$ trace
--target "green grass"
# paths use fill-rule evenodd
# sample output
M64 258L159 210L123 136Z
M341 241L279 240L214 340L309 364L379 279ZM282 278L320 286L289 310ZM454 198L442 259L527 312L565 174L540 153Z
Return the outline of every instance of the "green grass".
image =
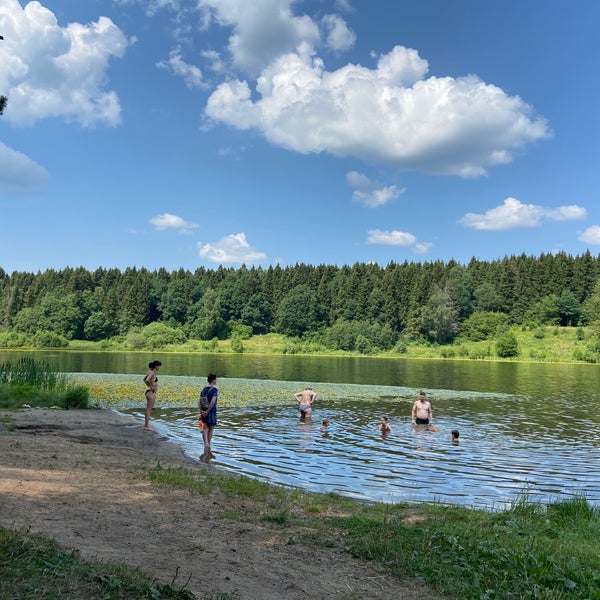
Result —
M549 504L528 503L526 496L505 511L490 511L436 504L386 504L364 505L330 494L322 495L270 486L242 477L215 476L184 469L163 469L159 466L149 472L150 479L165 485L182 486L205 495L220 489L230 500L237 497L244 499L243 507L221 515L239 520L261 521L282 528L301 525L306 532L299 538L290 537L290 542L342 548L359 557L373 561L377 566L400 579L411 577L423 580L438 592L452 598L485 600L489 599L600 600L600 509L590 505L583 496Z
M397 357L429 359L502 360L534 362L581 362L600 363L600 344L597 331L590 327L571 327L541 326L533 328L513 326L510 331L515 335L518 345L518 355L505 360L497 355L496 338L474 342L456 338L453 343L445 345L429 343L422 340L406 340L390 351L376 351L369 355L332 349L311 342L274 333L243 339L241 351L246 354L298 354L336 356L360 356ZM166 345L160 348L161 353L233 353L231 339L202 341L192 340L180 345ZM74 340L69 341L68 351L147 351L140 348L129 348L121 337L97 342Z
M35 598L37 600L58 600L69 598L80 600L104 599L108 600L137 599L161 600L166 599L190 600L196 596L183 587L176 587L173 581L169 584L159 584L148 580L147 576L130 567L81 560L76 552L64 552L53 540L17 532L0 529L0 597L15 600Z
M67 376L58 372L47 363L28 357L19 359L15 364L11 362L0 364L0 408L16 409L35 401L35 406L65 408L87 408L89 401L89 390L84 386L71 384Z
M358 557L371 561L378 568L400 579L413 578L421 580L444 597L465 600L519 599L570 600L600 600L600 511L583 497L547 504L528 503L526 496L502 512L436 504L363 504L331 494L316 494L273 486L245 477L237 477L183 468L164 468L159 464L138 474L162 485L184 488L201 495L222 494L227 500L219 517L264 524L289 534L288 543L326 547L347 551ZM0 597L18 600L27 598L46 599L72 598L87 599L164 598L189 599L195 597L181 584L157 584L138 571L129 567L84 561L74 552L64 552L53 541L0 529ZM205 595L204 600L236 600L236 594Z

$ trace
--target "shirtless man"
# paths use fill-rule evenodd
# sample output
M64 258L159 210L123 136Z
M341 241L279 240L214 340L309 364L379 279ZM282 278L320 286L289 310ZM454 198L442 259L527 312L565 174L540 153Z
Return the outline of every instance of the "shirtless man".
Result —
M420 390L418 398L414 403L412 409L411 418L412 424L432 424L432 408L430 402L427 400L425 392L421 391Z
M295 393L294 396L299 405L300 415L301 420L305 420L306 418L310 418L312 413L312 405L315 399L316 395L313 391L312 388L307 386L303 391Z

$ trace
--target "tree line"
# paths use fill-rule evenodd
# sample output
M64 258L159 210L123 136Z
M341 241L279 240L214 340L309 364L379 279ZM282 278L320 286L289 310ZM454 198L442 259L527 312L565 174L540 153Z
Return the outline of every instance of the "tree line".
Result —
M0 267L0 346L65 346L70 339L96 341L126 336L145 335L146 346L180 344L190 340L236 339L273 332L318 343L329 348L367 353L417 339L439 344L453 343L457 336L474 341L496 335L499 328L517 324L533 328L545 325L571 326L595 324L600 315L600 257L587 252L574 257L565 253L509 256L493 261L481 261L473 257L467 265L452 261L390 263L386 266L362 262L350 266L312 265L224 268L168 271L139 268L86 270L82 267L8 274Z

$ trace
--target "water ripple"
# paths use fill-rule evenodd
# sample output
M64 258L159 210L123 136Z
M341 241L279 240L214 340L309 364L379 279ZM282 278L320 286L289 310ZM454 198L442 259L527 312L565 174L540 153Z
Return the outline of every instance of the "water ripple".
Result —
M382 400L373 404L354 400L330 400L315 410L312 422L301 423L293 406L267 406L260 411L253 408L230 408L219 411L219 425L213 440L213 450L217 456L213 464L223 470L255 477L273 483L321 492L334 492L356 499L385 502L422 501L458 504L486 508L501 508L526 496L533 501L551 501L582 493L593 503L600 503L600 450L595 442L598 438L598 426L587 419L587 412L562 411L559 398L553 422L549 417L548 406L523 406L522 399L506 396L457 398L449 395L441 417L435 419L436 432L410 425L409 404ZM154 423L159 431L181 446L190 457L197 458L202 451L202 440L193 409L163 408L155 416ZM384 439L377 429L379 415L388 415L394 431ZM326 417L333 423L326 437L319 430L321 419ZM452 444L450 432L455 428L460 430L460 444ZM142 418L140 408L124 411Z

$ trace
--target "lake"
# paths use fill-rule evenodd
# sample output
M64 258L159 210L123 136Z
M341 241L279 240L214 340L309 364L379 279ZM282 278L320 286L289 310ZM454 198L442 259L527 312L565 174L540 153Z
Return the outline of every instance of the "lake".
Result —
M219 412L219 425L213 441L214 467L316 492L332 492L367 501L437 501L492 509L502 508L526 496L531 501L549 501L582 493L594 504L600 503L600 369L597 365L428 360L332 357L80 352L35 352L36 357L45 359L67 373L106 374L95 377L131 377L137 382L146 371L148 362L156 357L163 362L160 378L163 391L180 378L190 378L199 391L209 370L218 374L224 405ZM196 459L202 450L201 433L196 426L195 398L188 406L160 406L160 392L152 422L159 432L181 446L189 456ZM433 406L436 432L410 425L410 410L418 389L426 390ZM310 384L318 395L311 423L300 423L292 393ZM225 398L234 396L240 387L254 386L253 401L239 408L226 407ZM143 388L140 381L140 396L119 409L143 421ZM381 415L389 416L393 431L384 439L376 428ZM322 418L331 418L333 428L327 437L318 431ZM12 361L26 353L0 352L0 362ZM264 406L260 397L279 394L282 400ZM460 429L460 444L452 444L450 430Z

